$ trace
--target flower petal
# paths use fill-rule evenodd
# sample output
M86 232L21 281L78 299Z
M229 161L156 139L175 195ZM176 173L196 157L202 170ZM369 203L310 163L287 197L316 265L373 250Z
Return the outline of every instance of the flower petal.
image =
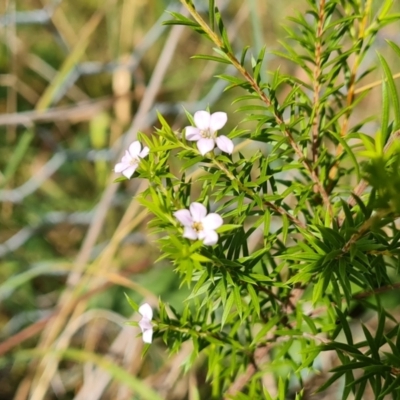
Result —
M151 306L147 303L145 303L140 306L138 311L142 316L144 318L150 320L153 318L153 312Z
M153 329L148 329L144 331L143 330L142 338L144 343L152 343Z
M232 154L234 147L232 140L227 137L223 135L220 136L216 138L216 143L219 149L229 154Z
M203 243L206 245L215 245L218 241L218 235L215 231L211 230L207 230L209 231L204 231L203 236L204 234L204 238Z
M146 145L143 149L138 155L139 158L143 158L147 156L149 154L150 150Z
M153 325L152 325L151 321L146 318L143 317L139 322L138 324L142 332L143 332L149 329L152 329Z
M197 141L201 139L202 137L200 133L200 129L195 127L189 126L185 128L186 136L186 140L191 141Z
M114 170L117 173L119 173L123 171L129 167L131 165L128 163L124 162L120 162L115 165Z
M212 230L214 230L218 228L223 224L223 220L219 214L215 213L211 213L204 217L201 222L205 231Z
M198 235L196 231L191 227L186 227L184 228L183 237L192 240L196 240L198 237Z
M203 156L208 152L212 150L215 146L215 144L214 139L209 139L201 138L201 139L197 141L197 145L198 149Z
M205 217L207 215L207 211L206 207L202 204L197 202L193 202L190 206L190 211L193 221L197 222L201 222Z
M129 179L131 178L135 171L137 167L137 165L129 165L122 173L123 175Z
M226 124L227 120L227 114L224 112L216 112L212 114L210 118L210 123L209 127L212 132L214 132L220 129Z
M193 223L193 220L189 210L185 209L182 209L177 211L173 214L178 221L184 226L187 227L191 227Z
M126 149L125 153L126 154L122 157L121 162L126 163L130 163L130 162L132 159L132 157Z
M205 232L204 230L200 230L197 235L198 239L200 240L204 240L205 236Z
M194 115L194 120L196 127L200 129L201 130L205 130L209 128L210 126L210 121L211 117L208 111L197 111Z
M129 154L133 157L137 157L139 154L141 150L141 145L139 141L134 141L129 147Z

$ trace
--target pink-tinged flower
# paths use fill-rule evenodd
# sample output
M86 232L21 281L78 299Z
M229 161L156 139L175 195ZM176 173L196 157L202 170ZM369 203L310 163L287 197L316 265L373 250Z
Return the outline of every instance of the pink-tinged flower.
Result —
M205 245L213 245L217 243L218 239L218 234L214 231L223 224L222 218L217 213L211 213L207 215L207 211L204 205L194 202L190 205L189 210L185 209L178 210L173 214L176 218L184 227L183 237L193 240L197 239L202 240Z
M128 150L126 150L125 155L122 157L121 162L115 165L114 171L118 173L122 172L123 175L129 179L131 178L138 166L141 158L146 157L149 153L149 149L146 145L141 151L141 144L139 141L135 141L130 145Z
M153 328L153 324L151 322L153 316L153 312L151 306L147 303L145 303L139 307L139 312L142 316L142 318L139 322L138 324L142 332L142 337L144 342L147 343L152 343Z
M198 149L203 156L208 152L214 149L215 143L219 149L227 153L232 154L234 147L232 140L227 137L222 135L217 138L216 132L226 124L227 120L227 114L223 112L216 112L210 115L210 113L206 111L197 111L194 116L195 127L191 126L186 127L186 139L190 141L196 141Z

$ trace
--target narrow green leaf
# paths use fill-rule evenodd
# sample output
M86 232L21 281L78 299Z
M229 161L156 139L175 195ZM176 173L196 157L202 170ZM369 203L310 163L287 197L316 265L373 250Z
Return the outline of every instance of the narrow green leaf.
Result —
M263 325L260 331L259 331L251 344L252 346L260 341L265 341L265 335L280 321L281 317L282 316L275 316L270 319L264 324Z
M139 308L139 306L124 292L124 294L129 304L134 311L138 312Z
M335 373L322 385L316 390L316 393L319 393L327 389L328 388L345 373L343 372L338 372L336 373Z
M394 396L394 393L399 393L400 383L400 376L397 376L387 388L381 392L380 391L379 399L384 399L385 397L386 396L392 393Z
M217 231L218 233L222 233L226 232L231 231L238 228L242 228L242 225L236 224L225 224L218 228Z
M215 0L209 0L209 25L212 30L213 32L215 28Z
M247 52L250 47L250 45L249 47L248 45L244 47L241 54L240 63L243 67L245 62Z
M339 134L333 130L329 130L329 132L343 147L346 151L346 153L349 157L351 160L356 171L357 176L357 180L361 179L360 171L359 162L348 144L346 140L346 138L344 138Z
M366 387L368 383L368 381L369 380L365 379L360 382L358 387L357 390L354 400L361 400L364 398L364 394Z
M387 86L387 82L383 81L382 84L382 110L381 129L377 132L376 137L376 143L380 143L375 146L380 150L382 155L383 148L386 142L389 135L389 118L390 114L389 95Z
M194 253L190 255L190 257L192 260L199 261L201 263L213 262L212 261L212 260L198 253Z
M269 209L266 209L264 215L264 237L268 237L270 232L271 215Z
M259 299L257 294L253 286L254 285L248 284L247 287L249 294L251 298L251 303L255 310L258 316L260 317L260 308Z
M225 50L228 52L233 54L233 52L230 43L227 33L227 31L224 25L219 9L215 6L215 19L220 32L222 41L224 45Z
M320 274L318 280L313 289L312 300L313 305L314 305L323 297L323 293L325 296L325 291L329 282L327 274L324 272ZM329 274L330 276L330 271Z
M223 314L221 320L221 331L223 327L224 326L229 315L235 300L235 297L234 292L231 292L224 306L224 309Z
M387 42L395 52L400 59L400 47L395 43L389 40L386 40ZM398 14L398 19L400 16L400 14Z
M374 360L379 362L380 360L379 351L379 347L376 345L375 340L372 336L367 327L366 328L364 324L361 324L362 328L368 344L371 351L371 355Z
M282 231L282 241L285 245L287 239L289 226L289 221L287 216L285 215L287 214L283 214L282 217L282 224L283 222Z
M351 346L353 346L353 339L350 327L347 321L345 316L339 308L335 308L336 312L340 322L341 326L346 337L346 339L347 343Z
M213 61L225 64L231 64L230 60L220 57L218 57L210 55L195 55L190 58L195 59L202 59L204 60Z
M395 122L393 130L396 130L400 128L400 104L398 95L396 85L394 81L392 73L386 60L379 54L378 55L379 59L382 65L389 88L393 112L394 112L394 118Z
M240 287L238 286L234 286L233 290L235 301L236 308L240 318L242 318L243 309L242 305L242 301L240 291Z

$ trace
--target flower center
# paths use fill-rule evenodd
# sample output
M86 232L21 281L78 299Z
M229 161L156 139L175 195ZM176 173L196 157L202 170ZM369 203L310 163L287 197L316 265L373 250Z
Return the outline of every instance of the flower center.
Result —
M203 224L202 226L201 222L194 222L192 226L193 229L197 232L199 232L203 230Z
M132 158L129 163L130 165L135 166L139 163L139 162L138 158Z
M204 129L206 130L202 130L201 129L200 134L203 138L207 138L208 139L213 138L213 136L214 136L210 130L211 129Z

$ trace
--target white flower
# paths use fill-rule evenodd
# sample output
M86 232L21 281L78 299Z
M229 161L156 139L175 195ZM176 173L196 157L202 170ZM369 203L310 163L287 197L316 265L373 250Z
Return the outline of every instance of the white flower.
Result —
M147 343L151 343L152 341L153 329L153 325L151 322L153 316L153 312L152 309L148 303L145 303L139 307L139 312L142 316L142 318L138 323L140 328L142 332L142 337L144 342Z
M214 231L224 223L222 219L217 213L211 213L207 215L207 211L204 205L193 201L189 208L191 210L182 209L175 212L174 215L177 219L184 227L183 237L193 240L199 239L202 240L205 245L213 245L217 243L218 239L218 234Z
M133 174L139 165L140 159L146 157L149 153L149 149L146 145L141 151L141 144L139 141L135 141L130 145L128 150L126 151L124 156L122 157L121 162L115 165L114 171L118 173L122 172L123 175L129 179Z
M234 147L232 140L227 137L222 135L218 137L216 135L216 131L222 128L227 123L227 114L223 112L216 112L210 115L210 113L206 111L197 111L194 116L195 127L191 126L186 127L186 139L190 141L197 141L197 146L201 154L204 155L215 148L215 143L219 149L227 153L232 154Z

